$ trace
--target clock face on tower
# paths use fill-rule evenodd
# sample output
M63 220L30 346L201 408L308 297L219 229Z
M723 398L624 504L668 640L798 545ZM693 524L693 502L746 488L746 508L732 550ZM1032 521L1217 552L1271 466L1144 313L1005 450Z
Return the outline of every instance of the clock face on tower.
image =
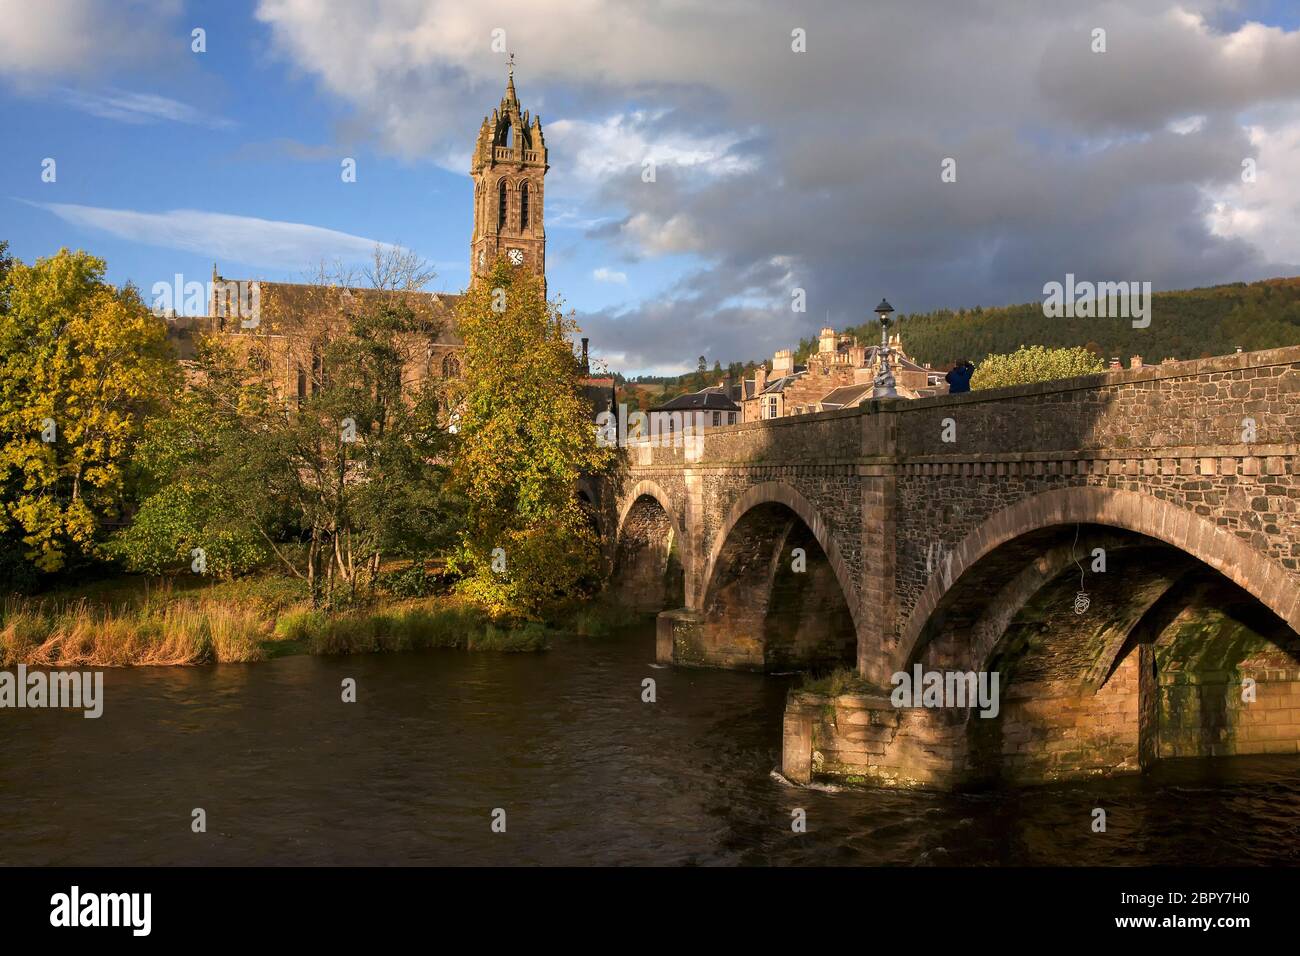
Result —
M522 250L515 248L509 249L507 254L509 260L512 265L518 266L522 264L524 260L524 255Z

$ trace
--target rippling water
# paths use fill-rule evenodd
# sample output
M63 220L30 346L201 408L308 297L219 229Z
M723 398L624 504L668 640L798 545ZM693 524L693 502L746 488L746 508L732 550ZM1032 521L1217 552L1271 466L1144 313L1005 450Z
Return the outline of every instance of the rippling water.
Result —
M654 668L652 630L617 639L573 639L540 656L446 652L343 658L290 657L262 664L106 671L104 717L90 721L73 712L0 710L0 862L8 864L997 864L1294 863L1300 860L1300 757L1166 763L1145 777L962 796L900 792L801 790L774 780L786 680L749 674ZM341 703L339 685L348 676L358 681L358 703ZM1107 808L1108 833L1091 833L1091 809ZM191 810L207 811L208 833L191 833ZM790 813L805 808L809 832L791 833ZM658 702L641 702L641 681L657 681ZM506 809L507 833L490 832L491 813Z

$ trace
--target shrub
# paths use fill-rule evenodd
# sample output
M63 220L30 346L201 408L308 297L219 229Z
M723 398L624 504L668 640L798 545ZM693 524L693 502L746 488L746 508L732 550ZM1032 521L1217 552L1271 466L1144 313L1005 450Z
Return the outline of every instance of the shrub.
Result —
M1104 371L1104 365L1100 357L1088 349L1083 347L1051 349L1036 345L1031 347L1021 346L1016 352L1009 355L989 355L979 365L971 380L971 390L986 389L1056 380L1097 373Z

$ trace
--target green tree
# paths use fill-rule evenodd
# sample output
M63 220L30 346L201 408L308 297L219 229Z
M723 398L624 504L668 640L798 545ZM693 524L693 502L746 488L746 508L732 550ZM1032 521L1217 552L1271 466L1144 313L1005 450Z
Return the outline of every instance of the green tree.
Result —
M1010 355L988 355L978 366L971 380L971 390L985 389L1062 379L1104 371L1104 364L1096 354L1084 347L1052 349L1041 346L1022 347Z
M125 503L127 466L146 420L154 414L180 372L166 340L166 323L148 311L134 287L115 288L104 281L105 261L85 253L64 251L30 265L6 261L0 272L4 320L0 325L0 533L20 539L26 559L42 572L57 572L73 558L96 555L105 522L122 514Z
M517 271L500 258L489 276L474 284L460 302L457 325L465 345L463 387L457 407L458 446L453 468L456 485L468 502L467 522L455 563L461 573L460 590L496 616L536 619L595 584L600 569L597 537L575 495L575 483L582 474L598 472L612 464L613 452L598 445L592 413L581 392L581 369L571 347L577 324L544 298L540 282L529 273Z
M270 556L308 584L315 605L330 608L373 587L383 555L419 556L451 547L458 510L445 485L449 439L443 381L411 375L438 335L398 298L348 300L329 284L317 284L310 303L293 316L268 316L247 341L199 343L194 380L174 397L170 415L153 431L144 456L154 490L130 529L117 541L120 552L133 567L149 571L189 557L195 547L203 549L210 573L238 574ZM307 394L293 399L280 394L263 370L279 366L306 348L316 357Z

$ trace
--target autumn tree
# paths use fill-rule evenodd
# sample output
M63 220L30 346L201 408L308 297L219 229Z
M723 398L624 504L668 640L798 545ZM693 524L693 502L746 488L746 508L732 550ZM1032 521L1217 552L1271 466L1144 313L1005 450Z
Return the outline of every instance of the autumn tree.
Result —
M581 369L572 347L577 324L545 299L540 281L530 273L514 269L502 257L488 276L475 283L460 302L457 325L465 346L465 369L457 405L457 446L452 472L457 487L468 503L467 520L456 559L461 590L495 615L539 619L567 599L581 595L599 576L599 549L596 535L575 494L578 476L600 472L612 463L612 451L597 444L593 415L582 392Z
M42 572L59 572L72 558L96 554L104 523L123 514L128 461L147 421L179 373L167 342L165 321L151 314L133 287L116 288L104 281L105 262L86 253L63 251L29 266L17 260L0 268L0 298L5 312L0 327L0 534L20 540L24 558Z

